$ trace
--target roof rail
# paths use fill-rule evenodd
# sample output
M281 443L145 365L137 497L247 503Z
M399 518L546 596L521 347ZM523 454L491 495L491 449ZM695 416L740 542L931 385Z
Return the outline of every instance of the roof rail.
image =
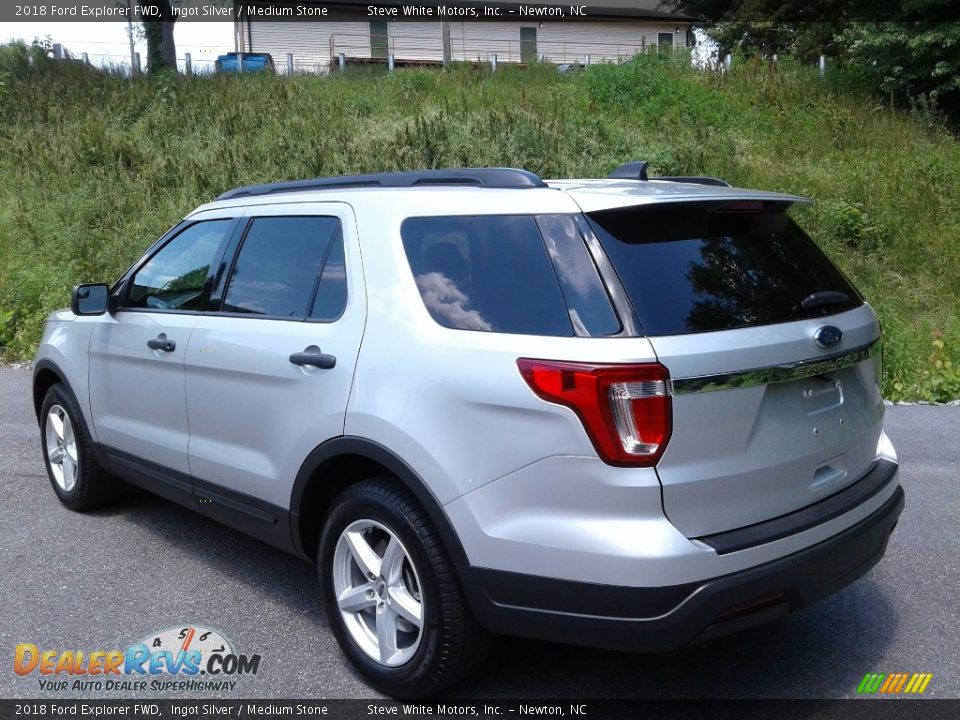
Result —
M528 171L509 168L457 168L418 171L349 175L253 185L233 189L218 196L216 200L301 191L366 187L400 188L422 186L468 186L503 189L517 189L547 187L540 177Z
M645 161L632 161L619 166L609 174L607 178L644 181L653 180L683 183L688 183L715 186L731 187L730 184L720 179L703 176L657 176L650 178L647 173L649 163Z

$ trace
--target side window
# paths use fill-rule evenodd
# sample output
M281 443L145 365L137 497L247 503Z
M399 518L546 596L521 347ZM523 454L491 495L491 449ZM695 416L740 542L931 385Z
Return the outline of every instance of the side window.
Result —
M315 297L309 317L314 320L325 322L332 322L338 319L343 313L346 307L347 299L347 283L345 262L344 245L342 233L338 230L335 235L320 277Z
M404 248L424 303L434 320L446 328L538 335L572 336L573 329L556 274L534 218L530 216L409 217L400 227Z
M303 320L311 303L321 268L335 236L339 236L340 224L338 219L330 217L292 216L288 217L261 217L253 220L242 243L228 282L221 311Z
M618 334L621 326L595 265L590 256L574 217L570 215L543 215L536 218L549 255L554 265L576 334L583 336L601 336Z
M167 243L133 276L126 306L132 308L195 310L204 310L208 289L206 283L210 270L233 220L225 219L199 222L189 226Z

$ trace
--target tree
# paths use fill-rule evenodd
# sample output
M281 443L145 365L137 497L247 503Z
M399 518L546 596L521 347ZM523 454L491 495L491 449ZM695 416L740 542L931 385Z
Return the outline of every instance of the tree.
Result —
M891 18L905 0L663 0L664 7L698 17L712 39L719 44L723 52L739 52L747 56L791 53L802 60L810 60L822 54L837 55L838 36L851 21L868 18ZM918 2L939 0L914 0Z
M775 54L791 54L802 61L811 61L823 54L836 55L837 36L844 28L844 24L827 22L791 23L768 21L726 21L717 23L709 29L708 34L720 47L722 52L737 52L748 57L754 56L769 57Z
M740 52L746 55L790 54L807 63L822 53L859 68L872 79L876 88L904 104L925 101L943 110L953 124L960 123L960 7L955 0L664 0L664 5L672 10L696 16L711 38L721 46L721 52Z
M910 22L861 23L849 26L838 38L845 57L865 70L884 93L888 93L903 104L925 99L940 109L956 123L960 123L960 22Z
M143 22L144 32L147 42L147 59L148 69L152 74L165 69L176 70L177 65L174 35L174 25L176 18L173 12L171 0L137 0L141 8L152 6L158 7L160 12L157 16L144 16Z

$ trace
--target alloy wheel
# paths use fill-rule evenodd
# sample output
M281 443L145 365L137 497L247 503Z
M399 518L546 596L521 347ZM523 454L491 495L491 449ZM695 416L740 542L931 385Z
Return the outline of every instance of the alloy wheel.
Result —
M415 654L422 638L425 613L425 604L418 575L410 556L397 535L381 523L371 519L353 521L339 536L333 558L333 587L338 607L351 639L374 661L388 667L398 667L409 661Z
M53 478L63 492L71 492L75 487L79 471L79 463L75 433L69 416L62 406L54 404L48 411L45 428L47 457Z

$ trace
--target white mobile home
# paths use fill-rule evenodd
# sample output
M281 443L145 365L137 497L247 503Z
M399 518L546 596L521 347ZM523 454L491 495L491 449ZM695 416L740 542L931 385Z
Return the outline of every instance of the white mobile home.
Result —
M617 62L639 53L671 50L688 45L693 18L642 7L643 0L628 8L589 8L585 19L571 19L569 4L550 6L508 2L460 2L455 8L475 11L471 14L441 12L454 4L447 2L380 0L379 7L396 9L379 15L371 14L368 0L341 0L316 3L328 10L326 15L318 19L288 18L273 10L283 6L282 0L257 2L266 10L259 16L248 13L236 21L236 39L239 51L272 53L278 67L284 67L284 59L291 53L297 69L325 69L336 63L341 53L348 63L384 63L391 54L398 65L430 65L451 61L487 63L495 54L499 63L547 62L558 63ZM412 6L433 9L429 17L404 15ZM498 19L483 18L493 7L499 14ZM554 13L559 9L566 15L561 20ZM652 5L658 0L645 0Z

